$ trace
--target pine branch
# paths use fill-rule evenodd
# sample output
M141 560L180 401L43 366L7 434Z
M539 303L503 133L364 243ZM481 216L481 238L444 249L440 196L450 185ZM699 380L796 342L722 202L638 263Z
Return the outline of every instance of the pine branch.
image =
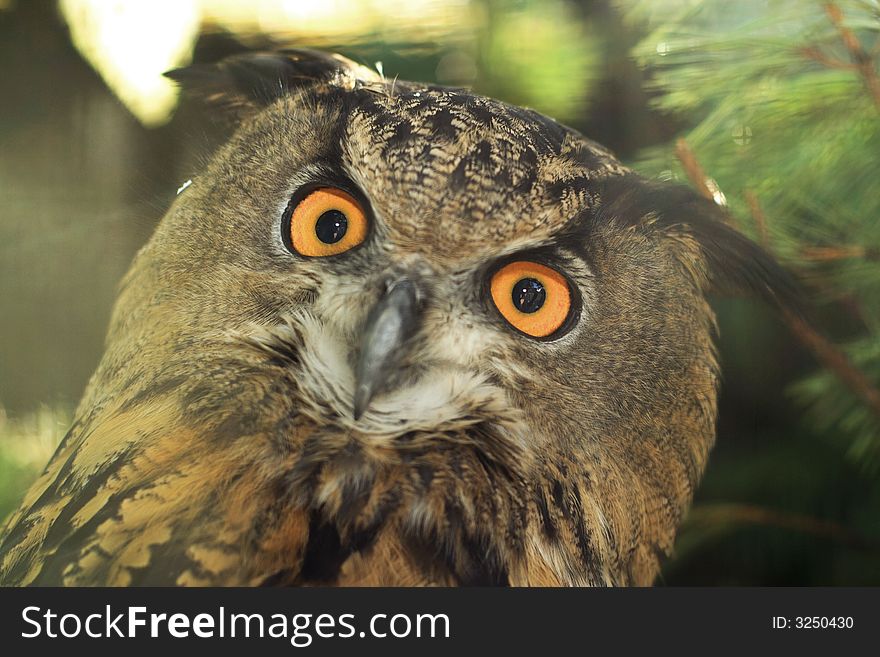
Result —
M757 197L751 190L746 190L744 194L757 228L761 245L766 249L769 249L769 236L765 214Z
M863 535L845 527L836 522L806 515L781 511L753 505L735 504L704 504L693 507L688 514L687 525L708 524L732 525L737 524L758 525L781 528L825 538L857 549L873 551L880 550L880 541Z
M811 351L822 366L830 370L856 395L861 399L874 415L880 418L880 393L867 376L852 363L846 354L819 333L803 319L793 312L783 308L782 316L790 330L801 343ZM703 181L703 196L709 191L705 184L707 177L695 154L684 139L679 139L676 144L676 153L692 182L700 189L700 181ZM756 196L752 194L750 203L755 223L766 227L767 219Z
M786 310L783 314L784 319L794 334L814 355L822 365L833 372L869 409L873 414L880 418L880 392L863 372L855 366L843 352L815 330L801 318L793 313Z
M834 58L829 57L823 53L816 47L806 47L799 50L804 57L813 60L829 68L856 71L856 66L850 63Z
M711 201L714 201L714 196L707 183L707 177L704 172L692 149L684 138L679 138L676 142L675 153L690 181L701 195Z
M871 56L862 45L853 31L843 24L843 12L835 2L827 2L824 6L826 14L837 29L844 44L849 53L855 67L863 78L868 89L878 110L880 110L880 81Z
M675 154L692 184L703 197L721 206L726 205L724 196L714 179L707 176L701 166L693 150L684 138L680 138L676 141ZM736 219L727 211L725 217L727 224L737 228Z
M848 259L863 259L869 261L880 261L880 249L855 245L837 245L835 246L823 246L803 247L801 254L804 259L816 262L827 262Z

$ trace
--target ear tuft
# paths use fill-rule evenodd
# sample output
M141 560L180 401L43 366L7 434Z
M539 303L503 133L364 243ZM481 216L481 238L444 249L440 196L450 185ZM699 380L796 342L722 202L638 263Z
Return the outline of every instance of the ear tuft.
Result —
M179 84L187 91L196 94L208 102L239 115L247 115L285 95L310 87L326 86L353 89L362 84L380 82L381 78L377 73L340 55L305 49L287 49L274 52L252 52L233 55L213 64L197 64L169 71L165 75Z
M704 260L709 283L708 292L723 294L745 294L757 296L777 308L801 314L805 305L803 291L793 276L780 265L775 258L757 244L727 224L725 211L714 203L700 196L686 186L649 181L635 174L629 173L624 175L608 177L600 182L599 214L632 225L651 223L669 232L680 232L692 238L698 245Z

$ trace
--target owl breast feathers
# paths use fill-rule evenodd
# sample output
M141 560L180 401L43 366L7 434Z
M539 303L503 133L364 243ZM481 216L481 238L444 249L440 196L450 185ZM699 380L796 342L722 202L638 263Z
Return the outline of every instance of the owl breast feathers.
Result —
M714 437L718 372L713 344L714 317L705 296L712 291L752 292L781 304L794 293L790 279L763 251L723 223L721 210L685 189L648 182L622 166L607 150L546 116L457 89L385 79L343 58L307 51L245 55L169 74L234 116L238 131L174 203L123 279L103 356L63 443L3 530L0 576L4 584L207 585L644 585L652 583L705 465Z

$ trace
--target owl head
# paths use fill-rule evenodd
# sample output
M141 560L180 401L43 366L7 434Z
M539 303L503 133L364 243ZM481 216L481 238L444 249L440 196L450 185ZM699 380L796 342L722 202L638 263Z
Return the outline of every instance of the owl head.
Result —
M139 472L169 477L177 458L198 461L202 478L190 479L177 513L185 517L200 494L246 506L266 498L259 528L229 511L212 525L214 535L241 525L249 537L302 512L308 536L324 537L302 547L296 578L323 581L369 568L368 551L389 540L431 581L567 584L650 584L702 473L714 438L718 376L710 292L749 292L782 304L793 294L790 280L768 255L725 223L721 209L684 188L653 183L626 169L607 149L543 115L463 90L388 79L338 56L300 50L237 56L215 65L178 70L169 75L234 115L238 130L179 196L123 281L104 356L80 408L71 444L80 455L67 464L69 485L91 481L106 463L154 450ZM103 444L91 444L86 428L146 407L153 409ZM284 571L280 555L272 565L243 579ZM170 440L162 423L181 427Z

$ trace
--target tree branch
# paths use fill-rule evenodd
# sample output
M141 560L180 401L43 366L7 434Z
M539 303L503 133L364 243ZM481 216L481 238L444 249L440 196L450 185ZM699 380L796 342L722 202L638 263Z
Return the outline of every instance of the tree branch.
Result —
M835 522L806 515L776 510L758 506L739 504L701 504L693 507L688 515L687 524L691 525L702 524L720 524L724 525L741 524L758 525L776 527L829 539L853 548L872 551L880 549L880 541L853 531Z
M804 259L815 262L827 262L848 259L863 259L869 261L876 261L880 260L880 249L856 245L837 245L833 246L812 246L803 247L801 254Z
M856 69L863 78L867 88L878 110L880 110L880 79L874 66L873 58L864 48L853 31L843 24L843 12L835 2L827 2L824 6L826 14L837 29L845 47L848 51Z
M705 174L693 150L684 138L679 138L676 142L675 153L691 183L703 197L719 205L725 205L724 196L716 182ZM727 211L725 217L728 224L736 227L736 219Z
M810 350L821 365L834 373L842 383L848 387L869 409L873 414L880 418L880 393L867 376L852 363L845 353L820 334L801 317L787 309L783 309L782 316L789 329L802 344ZM676 153L692 182L700 189L700 181L703 181L702 195L710 193L705 184L706 176L695 154L684 139L679 139L676 144ZM756 196L751 193L749 203L756 225L763 225L766 230L767 220Z
M834 58L829 57L823 53L816 47L807 47L800 49L801 54L807 58L815 61L829 68L855 71L857 67L850 63Z
M707 178L692 149L684 138L679 138L676 142L675 149L675 153L689 179L693 185L701 195L711 201L714 201L714 196L707 183Z
M769 250L769 234L767 226L766 217L757 196L750 190L746 190L744 196L749 207L757 228L761 245L765 248Z
M873 414L880 418L880 392L862 371L857 368L843 352L815 330L800 317L789 311L785 310L782 314L790 328L795 335L814 355L822 365L833 372L855 395L861 399Z

